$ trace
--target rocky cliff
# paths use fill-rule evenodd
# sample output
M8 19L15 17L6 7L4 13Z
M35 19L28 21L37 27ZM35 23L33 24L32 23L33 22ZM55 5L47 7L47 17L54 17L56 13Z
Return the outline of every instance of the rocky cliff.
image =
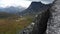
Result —
M49 20L48 24L49 23L51 25L47 26L47 34L60 34L60 0L56 0L53 5L50 9L49 11L52 13L52 17L51 18L53 19Z
M33 27L32 28L34 29L27 34L44 34L46 32L46 34L60 34L60 0L56 0L53 5L53 6L50 7L52 8L48 8L45 12L45 10L41 12L40 11L40 15L39 13L38 15L34 21L33 22L35 23ZM51 12L51 13L50 14L50 12ZM49 15L50 15L51 16L49 16ZM49 18L50 17L50 20ZM29 29L29 28L28 27L28 29ZM27 30L27 29L26 28L26 30ZM46 29L47 29L48 30L46 30Z

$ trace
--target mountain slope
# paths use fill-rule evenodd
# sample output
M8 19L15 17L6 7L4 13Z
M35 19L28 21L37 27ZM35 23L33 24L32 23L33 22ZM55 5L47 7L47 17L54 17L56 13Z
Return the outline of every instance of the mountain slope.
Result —
M50 7L51 5L50 4L46 5L41 3L42 2L32 2L30 6L25 10L19 13L21 15L33 15L37 14L42 11L44 11Z

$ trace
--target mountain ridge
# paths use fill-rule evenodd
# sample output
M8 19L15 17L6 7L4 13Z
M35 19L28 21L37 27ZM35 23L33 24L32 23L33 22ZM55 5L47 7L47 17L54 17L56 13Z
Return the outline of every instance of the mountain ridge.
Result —
M26 9L20 6L14 7L15 6L11 6L9 7L5 7L7 8L0 7L0 12L2 12L13 13L22 12L20 11L24 10Z
M26 15L31 14L29 15L33 14L31 15L36 14L37 14L41 11L45 11L47 9L52 5L50 4L43 4L40 2L32 2L30 6L25 10L19 13L21 15Z

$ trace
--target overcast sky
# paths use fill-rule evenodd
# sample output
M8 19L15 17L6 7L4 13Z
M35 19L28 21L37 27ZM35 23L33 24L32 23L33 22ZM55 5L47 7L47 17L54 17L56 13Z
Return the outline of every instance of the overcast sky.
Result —
M45 4L53 3L51 2L55 0L0 0L0 7L4 7L11 6L19 6L26 7L26 8L30 5L32 1L38 2L42 1L41 2Z

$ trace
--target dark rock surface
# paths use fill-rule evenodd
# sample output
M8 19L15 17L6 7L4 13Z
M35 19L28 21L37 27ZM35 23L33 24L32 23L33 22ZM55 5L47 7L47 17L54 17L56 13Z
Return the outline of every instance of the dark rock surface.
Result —
M34 20L35 24L32 32L32 34L44 34L47 28L47 23L50 16L50 12L48 11L44 11L40 13L37 17L35 21Z

